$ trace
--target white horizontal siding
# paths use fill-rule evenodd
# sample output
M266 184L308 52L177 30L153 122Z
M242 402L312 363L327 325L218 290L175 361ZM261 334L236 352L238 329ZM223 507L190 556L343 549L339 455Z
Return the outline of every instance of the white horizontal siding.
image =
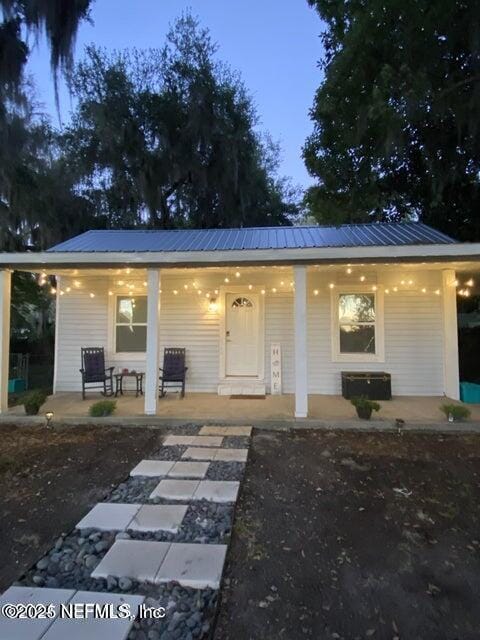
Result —
M420 284L385 296L385 363L363 363L333 362L331 346L331 319L329 277L316 271L308 276L308 369L309 393L340 394L340 371L345 370L384 370L392 374L393 393L397 395L441 395L443 391L443 339L441 297L434 294L433 289L441 286L440 272L423 272L405 275L414 278L428 288L429 294L420 293ZM224 283L222 272L190 271L184 276L169 274L163 270L161 281L160 348L162 357L164 347L185 347L187 354L187 391L215 392L219 381L220 313L210 313L205 292L220 288ZM145 371L145 357L141 354L127 357L113 353L113 298L108 295L109 290L127 294L128 288L116 286L116 279L103 276L86 278L80 277L82 287L74 288L73 281L62 278L62 288L71 287L71 291L59 298L56 390L61 391L80 390L80 348L87 346L104 346L108 365L114 365L119 370L124 367ZM270 389L270 349L273 342L281 345L283 388L285 393L294 393L294 355L293 292L289 290L290 270L259 269L254 273L233 280L229 271L231 283L238 285L251 283L257 292L261 286L265 288L265 381ZM392 287L400 278L388 272L370 270L366 275L366 283ZM144 283L125 277L128 282L135 282L135 295L145 294ZM343 276L334 282L340 287L351 280ZM203 292L199 296L192 287L193 279ZM312 295L314 288L319 290L319 296Z
M198 392L216 392L219 381L220 361L220 313L209 311L209 300L204 296L207 291L212 292L224 285L224 274L202 271L188 271L185 276L171 275L164 271L161 278L160 345L160 363L164 347L182 347L186 349L187 379L187 390ZM86 278L79 276L82 286L77 290L73 285L73 279L62 278L62 288L71 287L71 291L60 297L57 360L57 391L80 390L80 348L87 346L104 346L106 353L107 366L115 366L118 372L124 367L145 371L145 355L124 356L113 352L114 296L109 297L108 292L128 294L127 283L135 285L134 295L145 295L146 290L142 281L126 276ZM292 277L288 269L274 272L261 269L247 277L238 280L229 271L230 281L236 286L244 285L248 294L248 284L252 284L257 292L264 286L266 290L265 301L265 382L270 386L270 348L272 343L280 343L282 350L284 391L289 392L293 391L293 330L292 291L286 292ZM128 378L125 382L125 388L133 384ZM124 285L118 286L118 279L123 279ZM278 293L272 293L272 287L278 287ZM95 298L88 297L90 292L95 293ZM202 290L202 295L197 294L198 289ZM195 280L197 290L192 286Z
M331 339L331 298L328 286L314 277L310 277L308 305L308 383L309 393L328 394L341 394L341 371L386 371L392 375L392 394L397 395L443 395L443 337L441 297L433 293L436 286L440 287L440 274L424 272L415 275L418 282L413 288L401 288L395 293L385 294L384 300L385 362L334 362L332 358ZM379 273L365 280L369 286L375 282L389 287L396 286L400 277ZM318 296L311 295L314 288L318 288ZM345 278L336 285L345 286ZM423 286L427 287L428 293L421 293Z

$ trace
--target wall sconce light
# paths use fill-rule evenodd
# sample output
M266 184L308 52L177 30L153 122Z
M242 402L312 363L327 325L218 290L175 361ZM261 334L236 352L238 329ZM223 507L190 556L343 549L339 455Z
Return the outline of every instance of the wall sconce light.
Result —
M211 298L209 301L209 306L208 304L209 312L212 313L216 313L218 309L218 306L216 298Z

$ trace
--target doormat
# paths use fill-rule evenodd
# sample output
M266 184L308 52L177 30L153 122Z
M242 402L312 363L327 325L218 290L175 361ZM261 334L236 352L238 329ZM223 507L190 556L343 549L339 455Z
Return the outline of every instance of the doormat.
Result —
M231 394L230 399L247 399L251 400L254 399L256 400L261 399L263 400L267 397L264 395L232 395Z

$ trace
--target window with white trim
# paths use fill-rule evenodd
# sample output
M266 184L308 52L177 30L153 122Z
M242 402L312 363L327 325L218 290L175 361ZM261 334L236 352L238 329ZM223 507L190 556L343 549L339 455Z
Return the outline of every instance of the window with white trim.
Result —
M355 291L348 290L335 293L332 299L332 313L333 351L334 359L342 361L377 361L383 359L384 355L383 334L383 306L380 292Z
M146 353L147 312L147 296L119 296L116 297L115 320L115 353Z

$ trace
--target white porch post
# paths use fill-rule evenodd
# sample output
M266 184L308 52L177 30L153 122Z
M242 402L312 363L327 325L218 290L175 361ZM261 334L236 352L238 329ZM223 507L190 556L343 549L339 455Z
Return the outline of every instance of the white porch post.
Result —
M295 357L295 417L300 418L307 417L308 411L308 394L307 371L307 292L306 288L307 270L306 266L294 266L294 282L295 286L294 303L294 335Z
M160 295L160 269L147 269L147 328L146 351L145 390L144 409L146 415L156 415L158 392L159 370L159 337Z
M2 270L0 273L0 413L7 413L8 409L8 388L9 366L10 321L11 287L11 275L10 271Z
M458 345L457 314L456 287L455 281L456 277L455 271L451 269L442 270L443 316L443 339L444 373L444 392L446 396L456 400L459 400L459 368Z

